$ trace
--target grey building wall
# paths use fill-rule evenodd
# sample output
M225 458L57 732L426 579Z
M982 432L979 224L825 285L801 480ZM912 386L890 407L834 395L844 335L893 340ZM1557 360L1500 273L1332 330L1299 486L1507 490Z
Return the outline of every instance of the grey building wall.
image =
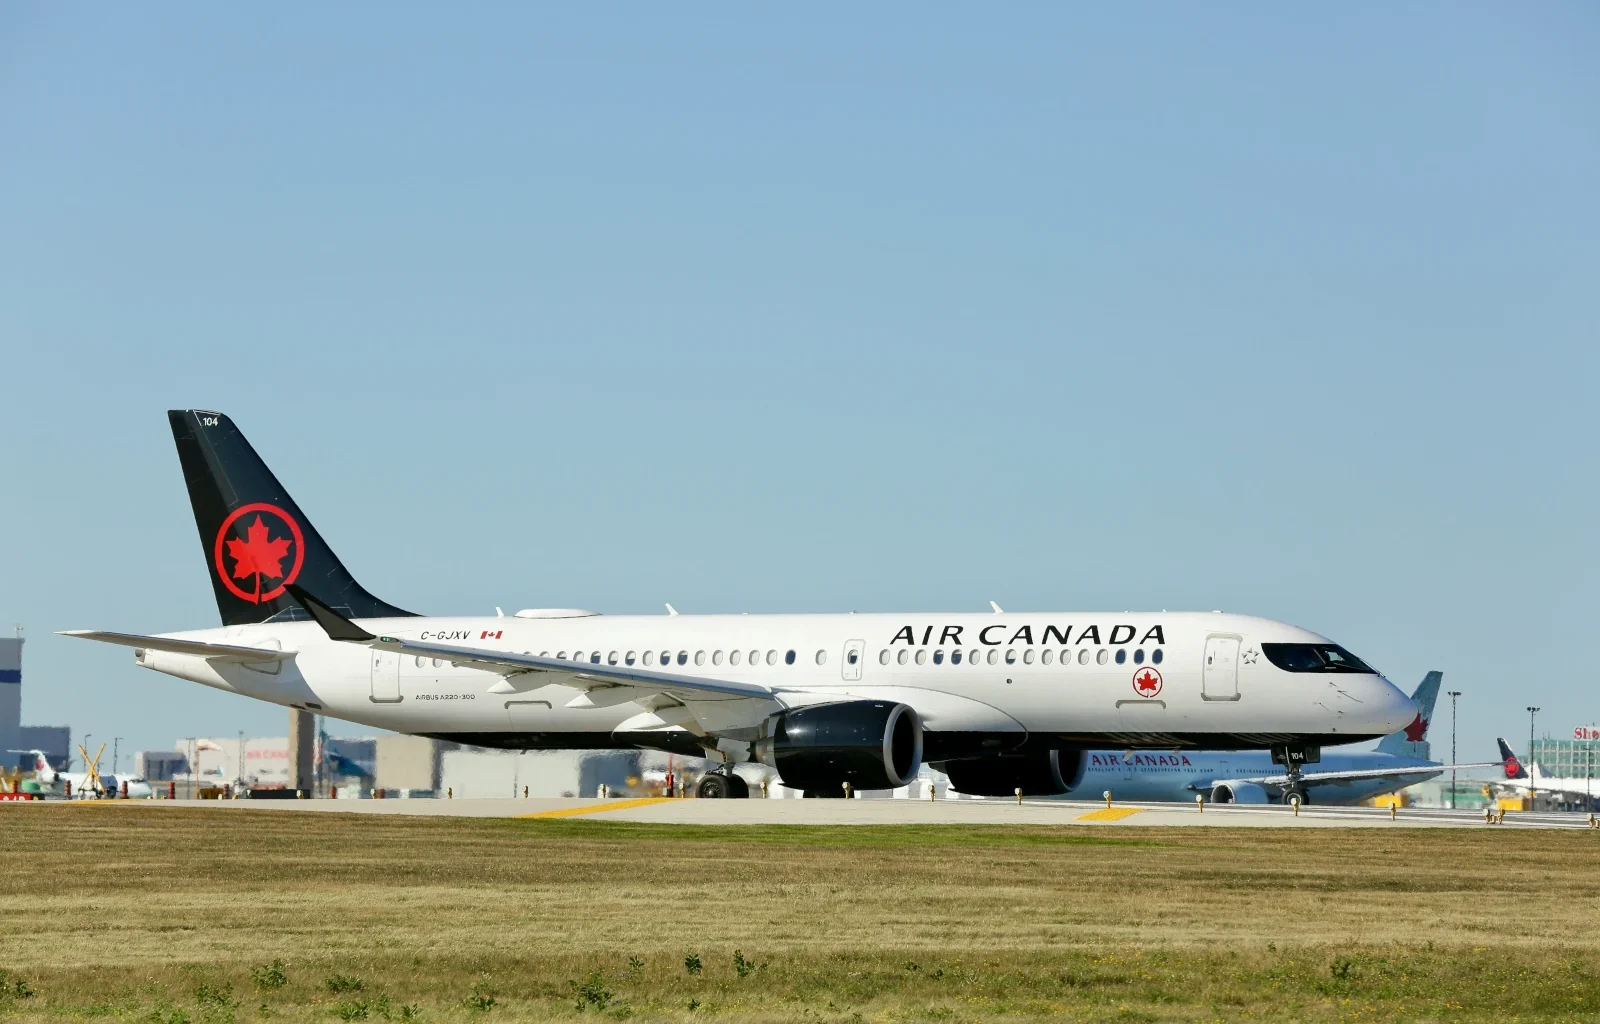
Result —
M0 639L0 764L12 769L17 766L22 755L10 752L21 748L21 651L24 640L20 637Z

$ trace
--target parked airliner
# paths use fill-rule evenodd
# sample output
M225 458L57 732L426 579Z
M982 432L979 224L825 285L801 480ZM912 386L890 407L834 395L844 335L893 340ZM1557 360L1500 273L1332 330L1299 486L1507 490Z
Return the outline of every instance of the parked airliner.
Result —
M1302 765L1319 759L1321 746L1381 737L1411 722L1418 712L1409 698L1344 647L1307 630L1262 618L1220 613L1121 612L607 616L574 609L532 609L497 617L423 617L377 599L356 582L230 419L221 413L189 409L168 413L223 627L149 636L90 630L68 634L133 647L138 665L216 688L393 731L507 748L650 748L710 758L721 765L699 782L700 796L748 796L734 765L759 761L786 784L815 795L904 786L925 762L942 767L958 791L981 795L1064 794L1080 779L1088 749L1270 749L1296 788ZM350 466L385 479L381 464L354 459Z

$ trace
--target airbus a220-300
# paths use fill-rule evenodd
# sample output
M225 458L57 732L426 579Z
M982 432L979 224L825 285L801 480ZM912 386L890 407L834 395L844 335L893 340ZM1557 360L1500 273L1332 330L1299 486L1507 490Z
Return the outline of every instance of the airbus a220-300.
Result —
M1322 746L1382 737L1414 721L1413 701L1375 670L1326 637L1281 622L1236 614L1095 612L613 616L572 609L534 609L490 617L417 615L380 600L357 583L230 419L219 413L189 409L168 413L223 627L146 636L94 630L69 634L134 647L137 664L197 683L366 725L483 746L519 749L647 748L706 758L716 763L697 787L701 797L746 797L749 783L733 769L742 764L764 764L786 785L820 796L906 785L925 762L944 769L956 791L978 795L1058 795L1072 791L1090 749L1269 749L1293 779Z

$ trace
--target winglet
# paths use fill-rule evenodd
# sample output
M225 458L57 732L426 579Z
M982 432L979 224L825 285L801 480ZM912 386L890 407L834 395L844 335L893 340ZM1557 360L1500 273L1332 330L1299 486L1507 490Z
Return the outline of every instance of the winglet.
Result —
M990 600L990 604L994 614L1004 614L1003 610L996 601Z
M670 617L675 617L679 614L678 612L671 603L666 603L665 606Z
M285 586L289 592L324 630L331 639L338 641L363 643L375 639L374 635L367 632L313 596L298 585L291 583Z

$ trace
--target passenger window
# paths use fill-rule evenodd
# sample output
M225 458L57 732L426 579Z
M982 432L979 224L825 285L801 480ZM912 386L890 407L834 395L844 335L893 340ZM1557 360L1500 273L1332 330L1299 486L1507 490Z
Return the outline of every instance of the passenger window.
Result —
M1085 648L1079 650L1078 661L1079 665L1088 665L1091 656L1091 653L1089 649Z
M585 654L581 651L574 651L573 654L572 660L576 662L581 662L585 660Z
M1126 663L1127 654L1126 650L1120 647L1116 652L1115 660L1118 665Z
M1023 660L1024 664L1032 664L1035 658L1034 651L1030 648L1023 651Z
M777 663L778 653L775 649L769 649L767 653L766 660L767 666L772 666Z
M712 655L712 664L719 667L723 662L724 654L720 649L714 651Z
M1050 665L1052 662L1054 653L1052 649L1046 649L1041 652L1040 657L1041 664L1046 665Z
M1005 652L1004 660L1007 665L1011 665L1015 664L1017 656L1016 649L1008 648Z
M741 663L742 657L742 651L738 650L734 650L729 653L729 664L733 666L737 666Z
M992 648L988 651L987 660L990 665L994 665L998 663L999 655L999 650Z
M695 653L694 658L694 664L697 666L704 666L706 659L706 653L703 649Z
M560 660L566 660L568 654L564 651L559 651L556 657Z
M1097 652L1096 657L1097 664L1104 665L1108 663L1108 651L1102 648Z
M944 659L944 652L937 648L933 653L933 663L937 665L942 663Z
M660 664L663 666L670 666L672 658L672 655L670 651L662 651L660 654Z
M1144 649L1140 648L1135 650L1133 658L1136 665L1144 663L1145 654Z
M898 664L903 665L907 664L909 656L909 652L905 649L900 649L897 654L897 659Z
M783 651L783 663L786 665L794 665L794 651Z
M591 654L590 660L592 664L599 664L601 660L601 653L597 651Z
M848 664L853 665L857 664L859 657L859 652L852 649L847 654L847 660Z
M1163 653L1161 649L1157 648L1152 653L1151 659L1154 664L1161 664L1163 659Z
M618 664L619 657L617 651L614 650L609 653L607 660L607 664L614 666Z
M654 652L648 650L643 653L642 658L643 664L646 666L651 666L654 662Z
M956 665L960 664L962 661L962 650L958 648L952 651L950 657L951 664Z
M630 650L625 653L624 662L627 666L631 666L635 664L636 657L636 653Z
M824 649L820 649L816 652L815 663L820 666L826 664L826 652Z
M760 662L760 652L756 650L749 651L748 664L753 667L758 666Z
M677 664L681 666L686 665L688 661L688 652L680 650L677 654Z
M540 658L549 658L549 651L541 651L539 655Z
M927 650L924 648L919 648L916 652L914 661L918 665L922 665L926 664L927 656Z
M880 665L886 665L890 663L891 654L889 650L885 649L880 651Z

